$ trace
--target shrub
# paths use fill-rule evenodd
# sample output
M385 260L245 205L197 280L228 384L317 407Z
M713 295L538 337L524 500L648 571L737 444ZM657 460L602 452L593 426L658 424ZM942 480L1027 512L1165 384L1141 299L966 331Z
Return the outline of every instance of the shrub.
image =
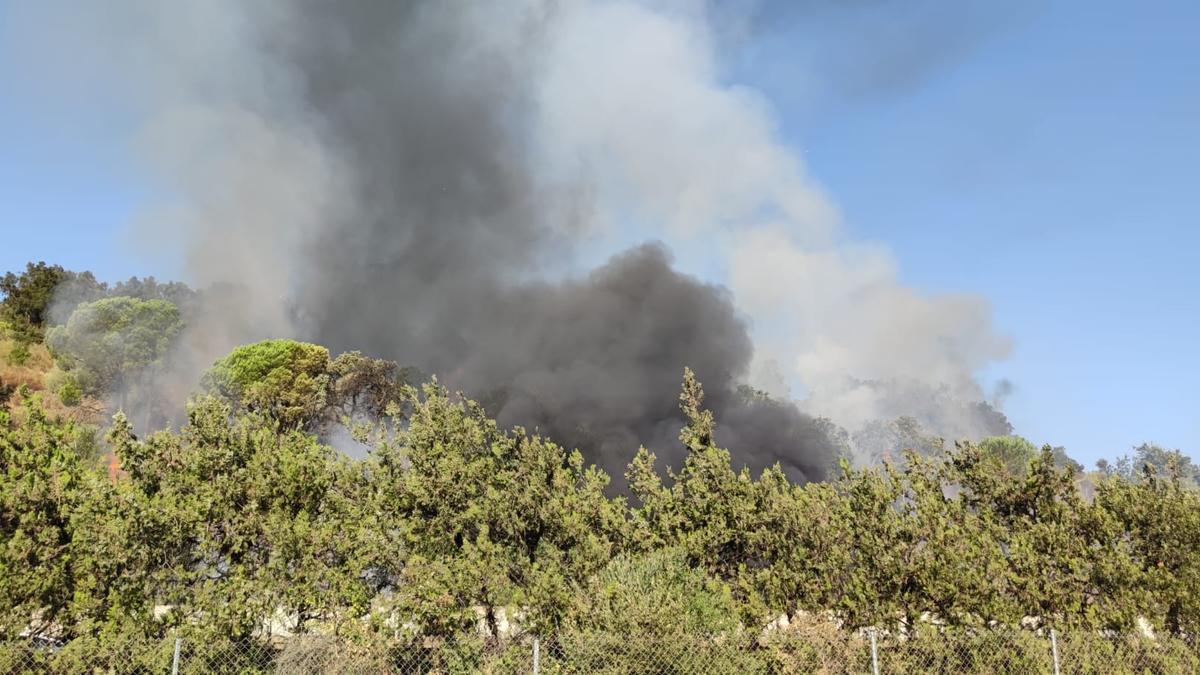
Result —
M1027 631L983 630L940 631L932 627L922 627L908 637L881 638L879 642L879 657L881 670L889 672L929 672L990 674L995 673L1048 673L1053 665L1049 639Z
M62 403L66 406L73 407L79 405L82 400L83 393L81 388L72 378L68 378L57 387L57 393Z
M9 352L8 359L11 364L20 366L27 363L31 355L28 342L18 341L12 347Z

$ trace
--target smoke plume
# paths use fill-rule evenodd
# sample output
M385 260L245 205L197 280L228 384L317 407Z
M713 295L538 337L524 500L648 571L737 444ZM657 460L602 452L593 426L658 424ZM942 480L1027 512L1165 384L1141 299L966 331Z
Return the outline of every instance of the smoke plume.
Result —
M138 147L172 197L140 215L135 231L183 247L194 283L234 282L248 289L251 297L222 313L226 327L189 340L197 363L210 362L236 341L288 334L411 364L487 402L503 423L531 426L574 446L618 476L640 442L678 466L676 394L684 365L696 370L718 415L718 439L754 468L780 461L794 478L820 479L832 462L834 447L816 422L792 403L766 403L738 392L742 383L800 398L802 408L853 428L882 416L915 414L957 436L986 434L989 421L945 412L983 398L972 374L1007 352L980 298L922 296L900 284L886 249L848 240L832 204L778 138L768 103L754 91L723 82L713 15L705 4L591 0L478 3L391 0L347 3L279 2L128 3L93 18L109 38L73 36L113 67L106 76L145 120Z

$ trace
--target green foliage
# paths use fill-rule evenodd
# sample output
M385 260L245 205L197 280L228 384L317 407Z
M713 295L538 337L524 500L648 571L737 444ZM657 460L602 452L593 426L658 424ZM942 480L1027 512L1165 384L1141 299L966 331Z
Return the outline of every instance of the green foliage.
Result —
M73 378L68 377L62 381L57 388L57 393L62 403L67 406L78 406L82 400L83 394L82 390Z
M680 550L664 549L645 554L617 556L586 587L587 607L559 632L557 647L563 662L583 672L634 672L650 666L669 672L765 672L765 664L750 647L752 640L738 621L737 607L729 587L690 565L686 554Z
M1188 457L1178 450L1170 450L1151 443L1144 443L1134 449L1132 457L1126 456L1118 458L1114 472L1130 482L1138 482L1146 476L1148 467L1152 474L1160 476L1178 475L1185 484L1200 486L1200 468Z
M1200 538L1200 492L1188 486L1178 474L1160 477L1148 470L1141 481L1135 483L1112 478L1102 484L1095 503L1116 522L1116 530L1135 534L1129 540L1132 561L1136 568L1123 582L1127 593L1140 592L1149 595L1145 602L1152 603L1160 625L1173 633L1196 630L1200 623L1200 560L1196 543Z
M796 486L775 466L757 476L733 468L730 451L714 445L715 420L692 373L685 373L681 397L683 464L659 474L653 453L640 449L627 469L631 500L605 495L609 478L578 454L521 429L503 430L478 405L435 384L400 387L394 365L351 354L333 360L318 346L275 340L235 352L214 367L211 385L229 396L194 398L182 429L137 438L123 412L116 415L105 441L122 469L111 476L95 460L100 451L91 428L49 416L31 395L0 418L0 636L11 636L29 626L71 639L63 663L181 631L199 662L217 663L247 643L269 650L273 630L336 635L348 644L449 645L436 667L471 669L503 652L505 631L556 633L555 654L626 673L651 657L735 672L830 669L830 656L860 638L845 630L821 636L834 619L847 628L873 627L916 637L884 646L885 662L902 671L937 664L966 673L1024 667L1043 644L1011 639L1005 652L977 648L1029 620L1080 636L1131 630L1142 616L1163 636L1195 634L1200 625L1200 494L1177 469L1144 471L1136 481L1110 475L1087 502L1057 452L1010 438L956 446L937 458L910 452L893 464L857 469L845 464L836 480ZM385 408L390 416L366 435L373 449L364 460L350 460L304 431L303 416L288 418L301 375L323 383L324 411ZM1146 663L1190 664L1171 643L1114 645L1096 642L1094 649L1135 650ZM952 628L962 644L932 638L933 622ZM793 629L762 632L781 615L794 617ZM147 668L159 668L158 652L144 656ZM1000 660L966 659L988 651ZM548 672L563 664L548 656ZM155 620L156 605L170 610Z
M248 411L260 412L277 421L285 428L311 428L319 418L328 401L330 355L326 348L314 344L282 339L274 339L239 347L215 364L205 376L205 387Z
M97 395L112 391L122 392L136 384L139 377L150 373L159 365L182 327L178 308L163 300L141 300L125 297L114 297L83 304L77 307L65 325L54 327L48 334L46 340L63 370L72 373L77 384L86 394Z
M689 565L686 554L678 549L663 549L645 554L617 556L587 586L587 609L575 618L574 623L577 629L628 635L645 635L666 636L680 634L711 636L737 630L739 626L737 610L730 587L708 577L701 571Z
M379 479L374 512L384 514L390 550L404 550L408 556L401 567L397 561L379 560L396 589L394 608L426 634L448 635L461 630L475 621L474 608L480 608L483 623L494 633L502 608L526 607L533 625L554 625L579 604L583 584L611 558L624 523L621 502L607 499L603 493L609 479L598 470L584 465L582 456L518 429L511 433L501 431L476 402L456 402L437 385L427 385L420 394L410 387L404 390L403 403L408 410L407 427L382 444L371 458L371 475Z
M101 285L101 290L109 297L131 297L143 300L164 300L180 308L185 314L196 302L200 294L183 283L177 282L160 283L153 277L142 278L132 277L130 279L114 284L111 288Z
M681 546L693 563L731 586L745 622L760 622L777 612L833 610L852 626L910 624L922 616L934 616L943 623L962 626L1017 625L1025 615L1067 626L1128 628L1149 606L1138 553L1129 540L1135 521L1109 507L1108 499L1085 504L1072 483L1078 468L1062 462L1062 452L1047 447L1039 451L1023 439L1005 436L955 448L944 461L909 453L897 466L846 471L835 484L791 486L776 468L757 478L731 469L729 452L711 445L712 418L701 410L702 391L685 375L683 410L690 422L681 437L692 452L666 485L654 470L654 456L643 449L634 459L627 477L639 506L633 510L634 539L648 550L663 546ZM1164 593L1178 599L1180 615L1187 615L1186 593L1177 582L1163 582ZM1171 517L1173 532L1187 519L1180 515ZM1172 630L1196 623L1190 618L1177 622Z
M152 277L141 279L134 277L110 286L97 280L91 272L76 272L42 262L30 262L21 274L9 272L0 278L0 292L4 297L0 304L0 322L7 324L20 341L33 342L40 340L45 329L52 324L65 320L79 304L92 302L107 297L129 297L142 300L164 300L184 310L191 309L201 295L180 282L160 283Z
M307 435L293 431L280 434L248 417L230 422L229 409L218 400L200 398L190 409L188 423L179 435L159 433L143 441L135 440L125 418L118 416L108 438L128 474L131 494L144 505L144 514L132 523L164 537L156 547L177 553L158 574L168 581L159 587L160 599L173 605L180 620L199 615L219 634L247 637L258 622L281 608L299 630L313 620L336 618L341 611L364 611L367 598L362 557L356 553L359 514L354 497L360 477L345 459Z
M881 672L920 672L989 675L996 673L1051 673L1052 665L1045 638L1031 633L1012 630L942 632L929 627L923 627L905 639L882 640L878 649Z
M209 392L221 397L238 409L262 414L288 429L295 428L316 431L344 417L367 416L374 419L382 418L390 404L398 402L407 374L391 361L367 357L358 352L344 353L331 361L328 349L318 345L285 339L272 339L236 348L228 355L215 363L205 375L202 384Z
M31 355L28 343L18 341L14 343L8 354L8 361L14 365L25 365L29 359Z
M999 463L1008 474L1015 476L1022 476L1026 474L1030 464L1039 454L1038 448L1031 442L1021 436L992 436L984 439L978 443L979 450L985 455Z
M75 587L71 551L74 540L71 520L74 509L86 496L86 484L90 478L72 445L74 424L48 419L35 399L26 396L19 411L23 418L19 425L8 412L0 410L0 479L4 488L0 491L0 635L12 635L24 629L36 613L39 619L33 626L34 631L44 631L70 608Z
M96 281L89 272L79 274L65 270L62 266L39 263L28 263L25 271L19 274L9 272L0 278L0 291L5 297L0 303L0 319L7 323L14 334L22 341L38 341L49 317L49 312L57 291L61 285L72 282L95 285Z

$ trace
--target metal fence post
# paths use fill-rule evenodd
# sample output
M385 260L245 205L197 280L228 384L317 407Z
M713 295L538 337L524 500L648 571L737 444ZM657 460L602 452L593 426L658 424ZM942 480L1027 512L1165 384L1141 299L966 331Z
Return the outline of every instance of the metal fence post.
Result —
M174 642L174 646L171 671L172 675L178 675L179 671L179 667L181 646L181 638L177 636Z
M1052 627L1050 630L1050 636L1053 661L1053 669L1054 675L1060 675L1060 665L1058 648L1057 643L1056 632Z
M533 638L533 667L532 669L533 675L539 675L540 671L540 637L536 635Z
M880 675L877 648L877 641L876 630L873 628L869 631L872 663L872 671L873 675Z

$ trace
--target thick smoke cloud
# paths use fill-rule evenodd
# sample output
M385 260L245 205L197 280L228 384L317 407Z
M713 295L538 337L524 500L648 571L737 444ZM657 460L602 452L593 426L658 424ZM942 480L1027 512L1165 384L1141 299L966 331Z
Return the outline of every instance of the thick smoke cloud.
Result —
M879 244L847 240L835 209L798 160L778 140L767 104L752 90L722 84L709 25L689 14L654 12L634 3L600 3L564 13L543 83L543 125L550 135L551 164L564 166L582 156L599 180L598 203L621 210L605 219L663 223L681 250L693 251L699 239L702 264L722 266L739 308L753 318L756 352L750 380L776 396L801 396L806 411L830 417L853 431L870 422L908 415L950 440L1010 432L1003 418L974 404L986 398L973 376L984 366L1007 355L1011 345L992 325L990 307L979 297L962 295L927 297L902 284L889 251ZM609 47L611 35L623 35L620 47Z
M879 416L912 414L954 436L988 433L987 420L953 417L983 397L971 375L1007 350L977 297L926 298L901 285L885 249L846 241L836 210L777 136L769 105L755 91L723 83L713 16L708 4L586 0L465 3L432 1L127 3L80 22L94 31L66 38L111 66L105 75L147 121L138 147L172 197L138 217L137 233L184 249L192 282L236 282L249 293L217 314L224 320L185 341L191 372L240 341L291 334L412 364L487 402L504 424L526 424L585 451L618 476L640 442L678 466L676 396L683 365L696 369L718 414L718 439L755 468L779 461L795 478L819 478L832 462L833 448L817 423L793 406L749 401L737 391L742 383L802 397L802 406L853 428ZM724 279L732 293L706 280Z
M758 468L780 461L794 478L821 478L832 462L833 448L808 418L791 405L769 407L747 403L735 390L746 375L754 352L746 326L725 290L672 269L669 253L660 244L634 247L587 273L570 264L579 239L599 229L609 209L597 202L598 177L582 167L550 162L554 138L547 118L570 92L550 88L564 26L590 5L529 3L500 6L433 2L315 3L192 6L176 17L146 6L122 16L138 27L130 62L158 57L135 93L150 112L141 145L156 173L182 192L182 200L142 215L141 230L177 232L196 282L234 282L250 290L242 311L227 312L224 333L209 326L186 341L189 373L236 342L280 333L314 339L336 350L356 349L412 364L486 401L503 424L524 424L584 450L616 476L642 442L679 465L677 392L684 365L697 370L720 417L720 440L736 443L740 460ZM194 35L207 35L219 48L210 60Z
M268 35L263 55L291 79L300 105L350 185L328 211L316 236L301 241L300 256L309 266L293 279L293 296L304 312L304 332L336 349L359 349L413 364L487 401L501 423L533 426L563 442L583 447L593 459L618 476L640 442L650 444L678 466L676 393L683 366L692 366L705 381L731 435L747 440L738 457L757 468L782 460L796 478L819 478L831 463L832 447L816 433L801 433L809 420L792 409L793 422L750 433L738 427L754 421L733 391L752 359L752 344L725 291L674 272L663 249L645 246L621 254L584 278L556 283L533 281L540 268L569 249L571 236L589 226L588 185L549 174L536 163L539 49L559 20L552 9L533 6L523 11L470 9L441 3L344 6L320 4L290 15L289 32Z

